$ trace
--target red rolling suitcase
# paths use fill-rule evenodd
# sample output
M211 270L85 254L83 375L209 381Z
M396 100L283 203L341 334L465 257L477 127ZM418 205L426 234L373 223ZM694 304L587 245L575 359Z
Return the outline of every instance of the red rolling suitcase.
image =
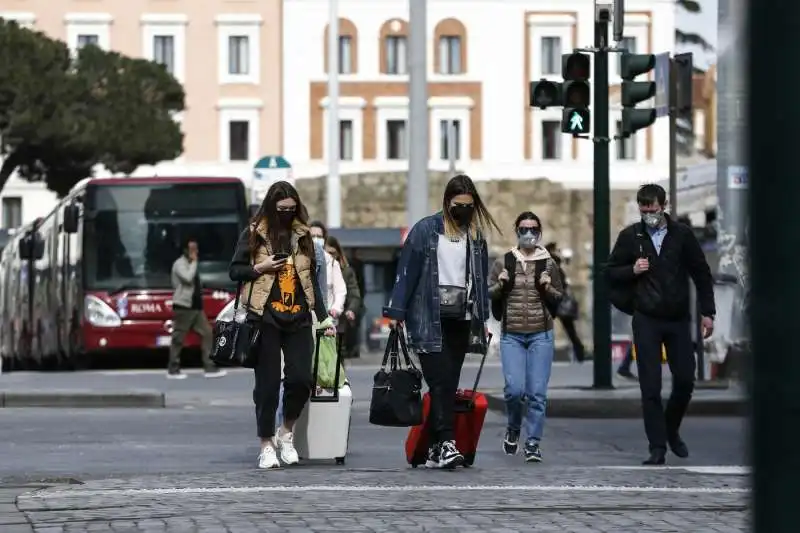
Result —
M478 445L480 435L487 411L488 403L485 395L477 391L478 384L482 373L488 352L483 355L472 390L458 390L456 396L456 404L454 426L457 448L464 455L465 461L464 466L469 467L473 465ZM405 445L405 449L408 463L415 468L426 463L429 445L427 423L430 407L430 395L426 392L423 398L423 423L410 429Z

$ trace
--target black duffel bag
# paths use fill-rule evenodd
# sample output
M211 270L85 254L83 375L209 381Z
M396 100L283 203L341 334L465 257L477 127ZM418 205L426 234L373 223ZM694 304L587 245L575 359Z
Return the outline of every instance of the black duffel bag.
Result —
M411 427L423 423L422 400L421 392L422 386L422 374L410 358L402 325L398 324L391 328L380 370L375 374L371 400L369 420L371 424L392 427ZM399 358L402 350L403 361Z
M258 326L245 320L237 322L237 312L240 304L241 288L241 282L237 288L232 317L231 321L216 321L214 328L214 341L210 357L213 362L220 366L228 366L254 368L257 356L257 345L260 333ZM253 290L253 284L251 283L248 299L249 303Z

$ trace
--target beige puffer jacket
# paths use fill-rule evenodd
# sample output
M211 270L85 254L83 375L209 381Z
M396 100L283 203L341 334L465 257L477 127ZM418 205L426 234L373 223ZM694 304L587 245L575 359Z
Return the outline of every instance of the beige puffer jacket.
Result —
M537 245L533 256L522 261L523 255L517 248L511 249L517 258L515 279L513 288L508 296L508 306L506 312L506 331L512 333L535 333L547 331L553 328L553 318L547 310L536 286L539 281L534 279L535 271L534 261L543 259L547 260L546 271L551 281L545 290L558 297L563 294L563 281L560 275L558 266L545 248ZM499 296L502 290L502 283L497 279L505 267L503 254L494 263L489 276L489 296L493 299Z
M315 310L315 297L313 284L312 259L295 248L293 255L293 263L309 308ZM243 296L243 304L248 307L248 310L258 315L262 315L268 298L276 278L275 273L265 273L253 282L252 297L249 301ZM257 231L264 241L264 245L259 246L254 255L253 264L258 264L274 253L268 241L266 231L266 224L263 220L256 226L251 226L251 231ZM305 236L309 231L308 227L296 221L291 228L297 236ZM251 283L246 283L242 288L242 295L249 295Z

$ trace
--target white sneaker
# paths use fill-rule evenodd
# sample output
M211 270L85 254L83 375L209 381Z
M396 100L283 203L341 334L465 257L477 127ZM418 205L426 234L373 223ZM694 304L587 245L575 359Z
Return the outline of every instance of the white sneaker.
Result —
M186 379L187 375L179 371L175 372L168 372L167 375L167 379L180 380Z
M220 369L213 371L204 373L204 377L209 379L214 378L218 378L223 377L227 375L227 371L225 370Z
M278 431L277 440L280 453L280 457L283 462L288 465L298 464L299 460L299 456L293 444L293 434L290 432L286 432L282 429Z
M277 457L276 451L273 446L267 444L261 451L258 457L258 469L265 469L280 468L280 463Z

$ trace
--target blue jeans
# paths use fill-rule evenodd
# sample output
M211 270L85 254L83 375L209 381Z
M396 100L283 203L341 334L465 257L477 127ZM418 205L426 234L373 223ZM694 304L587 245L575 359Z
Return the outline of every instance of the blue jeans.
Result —
M547 391L554 357L554 334L552 330L529 334L507 333L502 334L500 347L501 353L501 360L505 383L504 392L509 430L519 432L521 428L523 409L523 405L526 404L525 428L528 441L540 441L543 434L546 412Z

